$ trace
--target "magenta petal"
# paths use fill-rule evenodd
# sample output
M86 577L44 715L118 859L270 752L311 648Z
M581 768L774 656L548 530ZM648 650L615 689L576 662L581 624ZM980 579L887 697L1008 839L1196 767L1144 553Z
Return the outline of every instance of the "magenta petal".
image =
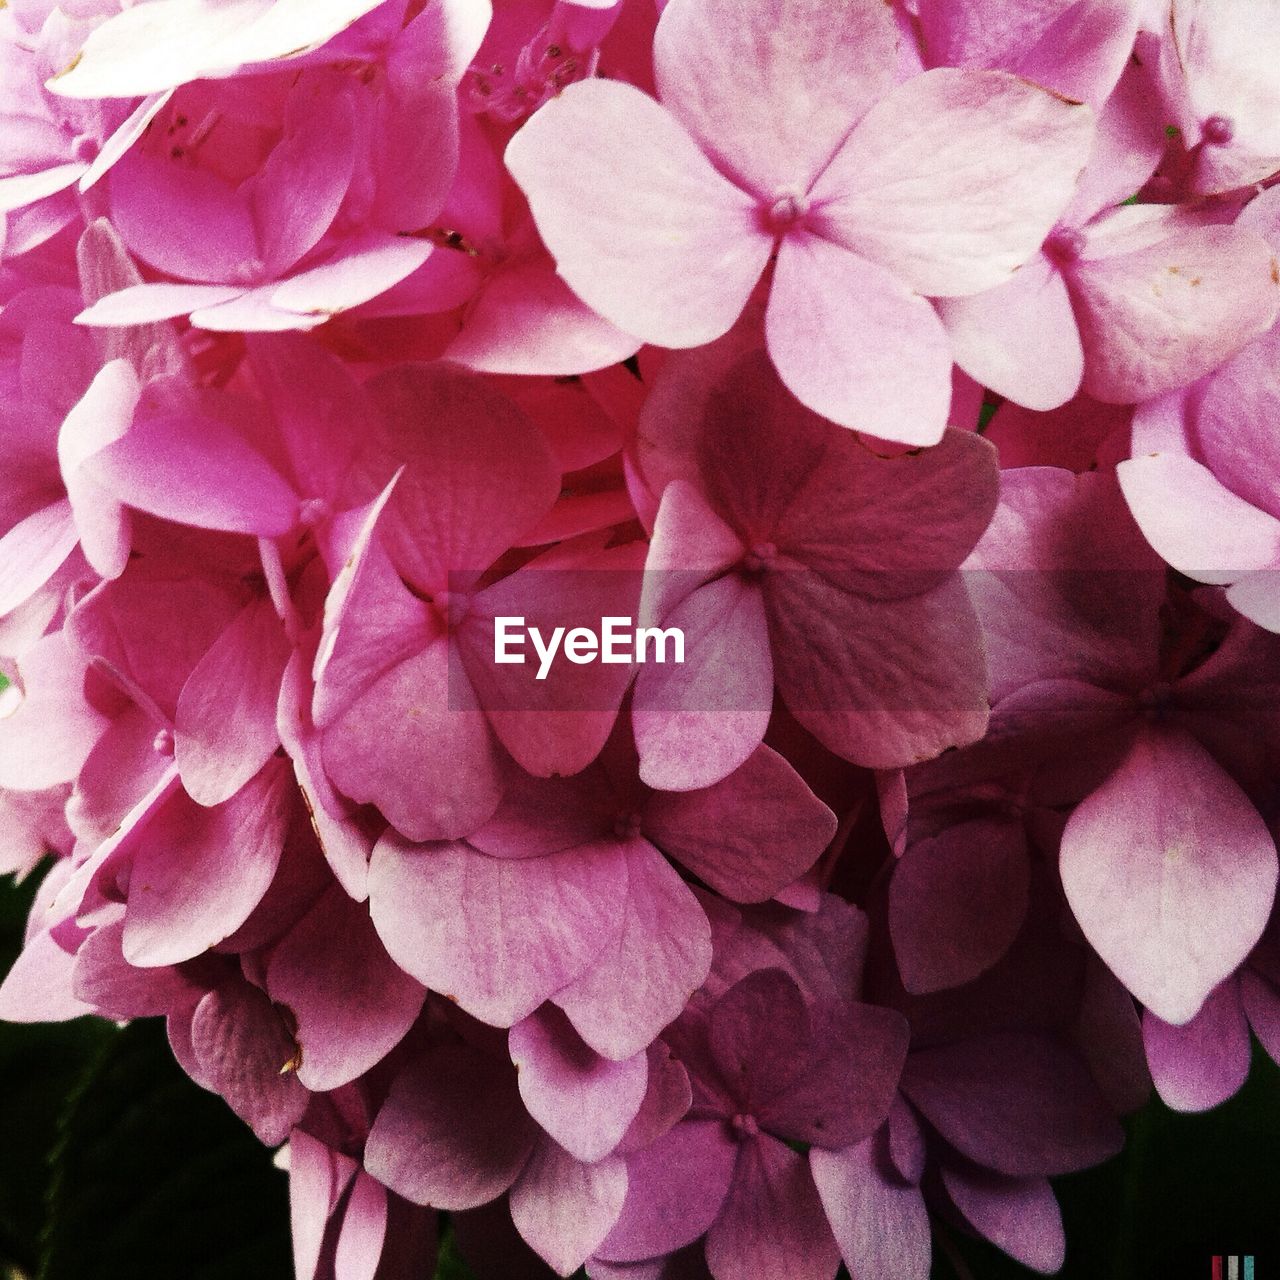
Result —
M836 1153L815 1149L809 1154L812 1175L844 1260L858 1280L928 1280L931 1256L929 1218L918 1187L898 1185L881 1171L876 1155L877 1138L871 1138Z
M547 1139L540 1140L510 1195L510 1211L513 1222L525 1241L561 1276L570 1276L590 1257L615 1224L623 1205L627 1189L627 1172L624 1160L615 1156L591 1165L581 1162Z
M120 919L96 928L76 952L73 987L76 997L92 1007L99 1015L119 1019L165 1015L178 1005L196 1000L204 993L176 967L138 968L127 963L122 952L124 921Z
M764 200L785 191L806 192L858 118L891 88L897 36L889 10L877 0L858 0L843 7L839 23L832 24L825 0L744 6L729 0L673 0L664 10L654 38L654 75L663 102L732 179Z
M942 1169L943 1183L956 1205L979 1233L1021 1263L1043 1274L1056 1273L1064 1263L1066 1246L1060 1211L1051 1186L1046 1179L1007 1179L961 1166L947 1166Z
M756 201L722 176L671 114L638 90L623 83L594 79L572 85L540 109L507 146L506 164L528 198L537 227L556 261L558 271L582 300L625 332L665 346L688 347L710 341L727 331L742 311L770 256L773 238L758 220Z
M803 404L836 423L885 439L916 445L936 444L945 429L951 397L951 351L948 337L931 305L877 261L802 230L784 237L779 249L766 316L768 350L784 383ZM847 305L851 296L860 299L857 308Z
M531 1115L574 1159L590 1163L601 1160L617 1147L643 1101L647 1083L647 1060L643 1051L617 1062L601 1057L583 1043L561 1011L548 1005L511 1028L509 1040L511 1057L517 1068L520 1093Z
M580 1035L594 1050L619 1061L641 1051L677 1016L695 990L705 981L712 962L711 931L706 916L691 890L668 863L643 839L626 842L627 889L624 907L614 906L615 915L621 914L621 930L580 977L554 994L554 1002L564 1009Z
M1114 773L1075 810L1062 837L1061 872L1065 894L1087 938L1124 984L1156 1014L1175 1025L1188 1022L1213 989L1236 969L1261 935L1269 917L1277 879L1277 851L1264 822L1242 790L1186 731L1143 729Z
M706 789L690 792L653 794L644 810L643 831L657 846L719 892L736 902L764 902L810 868L835 835L836 819L781 755L761 745L728 777Z
M1003 956L1022 927L1027 908L1031 866L1021 825L985 819L952 824L935 837L914 842L896 866L890 888L889 925L903 984L909 992L925 993L965 984L987 970Z
M977 742L985 732L988 718L987 675L978 623L962 579L954 575L932 591L895 601L874 601L848 594L814 571L783 571L769 576L766 597L778 688L790 712L831 751L868 768L896 768L930 759L949 747Z
M1250 1057L1249 1027L1242 1004L1239 983L1229 979L1210 994L1194 1018L1183 1026L1170 1026L1148 1010L1142 1021L1143 1042L1155 1087L1166 1105L1177 1111L1204 1111L1234 1095L1248 1076Z
M720 1120L695 1120L681 1123L646 1148L627 1158L629 1186L620 1218L597 1252L602 1259L619 1262L640 1261L675 1251L697 1239L716 1219L727 1195L739 1149Z
M299 87L286 100L283 136L239 194L248 196L266 278L273 278L285 272L316 246L334 219L350 185L356 155L357 131L352 98L330 88L318 93L313 86Z
M166 519L202 528L275 537L288 532L297 522L298 498L277 470L230 424L190 409L186 414L153 414L136 418L126 435L94 454L87 467L96 483L120 501Z
M559 473L545 439L523 412L487 380L459 367L440 363L401 365L369 382L369 389L386 422L390 450L408 464L393 493L379 530L396 568L425 594L467 588L552 507L559 490Z
M536 1127L522 1109L511 1065L464 1044L439 1046L420 1056L396 1078L370 1132L365 1154L365 1168L381 1182L413 1203L454 1211L478 1207L499 1195L511 1185L525 1163L535 1142Z
M281 1018L264 993L238 977L204 997L195 1011L191 1029L192 1049L200 1069L202 1083L220 1093L235 1112L251 1126L263 1144L274 1146L284 1141L305 1110L309 1095L288 1067L295 1049Z
M642 344L593 312L571 292L547 257L527 264L515 264L496 272L485 282L465 314L463 328L446 349L444 356L483 373L568 376L604 368L632 356Z
M111 179L112 223L131 252L161 272L181 280L213 285L244 284L261 270L258 243L248 205L230 184L208 169L188 167L135 149L114 168ZM168 211L181 209L182 217L180 228Z
M788 1275L796 1280L832 1280L839 1265L839 1249L829 1226L805 1158L766 1134L742 1144L727 1198L706 1239L707 1263L718 1280L755 1280L759 1277Z
M1093 112L1005 72L939 68L900 84L864 117L813 188L815 230L891 270L916 291L931 296L962 296L1001 284L1037 251L1067 205L1089 155L1094 133Z
M161 966L191 959L229 936L244 923L271 883L281 857L290 799L283 762L275 760L223 805L210 809L199 808L183 796L175 797L146 829L131 867L123 951L130 963L142 966Z
M470 1014L494 1026L512 1026L584 971L620 931L617 906L626 893L626 861L615 844L588 845L543 857L520 859L491 858L459 842L412 847L389 833L376 845L370 869L370 905L374 923L389 952L401 967L432 989L456 1000Z
M197 803L212 807L230 798L264 766L279 746L276 713L283 672L290 653L290 645L269 600L258 599L247 606L205 654L188 679L179 698L174 726L175 756L185 789Z
M338 885L330 888L274 948L266 969L267 988L275 1001L291 1010L296 1020L295 1038L299 1047L298 1079L308 1088L321 1093L351 1082L382 1060L401 1040L418 1015L426 995L422 986L396 966L384 949L363 906L353 902ZM332 944L340 938L341 948Z
M911 1053L903 1074L902 1091L941 1135L964 1155L983 1166L1018 1178L1069 1172L1088 1167L1120 1151L1124 1133L1080 1060L1068 1049L1040 1034L1010 1032L974 1037L954 1044Z
M375 803L398 831L415 840L459 838L480 827L495 811L502 795L498 748L464 676L456 670L449 643L442 636L429 641L421 651L387 671L325 730L323 749L325 768L337 789L359 803Z

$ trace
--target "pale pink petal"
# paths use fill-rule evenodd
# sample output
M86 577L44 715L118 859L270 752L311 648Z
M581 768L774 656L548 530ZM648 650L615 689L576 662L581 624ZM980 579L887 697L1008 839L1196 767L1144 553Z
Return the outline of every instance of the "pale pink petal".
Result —
M71 67L53 81L52 88L73 98L132 97L170 88L221 70L230 70L242 64L287 57L326 41L377 6L377 0L321 0L304 5L294 0L236 0L214 5L205 0L160 0L156 3L123 10L95 29Z
M814 230L889 268L920 293L936 296L962 296L1000 285L1036 252L1066 206L1088 158L1094 132L1092 112L1005 72L939 68L901 84L865 116L812 190Z
M388 1226L388 1191L376 1180L360 1169L355 1176L344 1214L334 1258L335 1280L374 1280L378 1270Z
M1280 520L1229 491L1206 466L1185 454L1169 452L1144 455L1119 463L1116 474L1131 512L1151 546L1173 567L1199 581L1222 584L1250 571L1265 569L1280 563Z
M1051 1186L1046 1179L1008 1179L960 1165L943 1165L942 1181L956 1205L979 1233L1019 1262L1044 1275L1059 1271L1064 1261L1066 1246L1060 1211Z
M1062 836L1061 873L1067 898L1087 938L1130 991L1164 1020L1179 1025L1193 1018L1210 992L1237 968L1262 933L1269 916L1277 879L1277 852L1267 828L1245 793L1185 731L1143 728L1116 772L1075 810Z
M28 1023L65 1021L95 1012L94 1006L78 997L74 990L74 972L76 957L59 946L47 930L41 930L29 939L0 984L0 1021Z
M182 796L171 800L162 813L148 825L134 857L128 881L128 907L124 938L124 954L131 964L156 967L191 959L229 936L244 923L271 883L280 860L290 800L282 761L264 769L228 802L214 809L200 808Z
M399 283L421 267L433 253L433 247L429 241L370 230L341 243L329 258L272 287L269 295L271 304L283 311L296 313L317 322L370 301Z
M928 1280L931 1256L929 1217L919 1188L898 1183L887 1170L882 1172L877 1156L878 1139L873 1137L836 1153L816 1148L809 1153L812 1175L844 1260L858 1280Z
M444 357L485 373L566 376L604 368L634 355L642 343L609 323L581 302L555 273L552 261L546 259L497 271L486 282L466 312L462 330L443 352Z
M84 699L85 658L71 646L66 630L43 637L22 657L18 669L23 696L14 710L14 693L6 695L8 715L0 719L0 786L20 792L42 791L57 784L73 781L109 722Z
M939 299L938 310L950 339L956 362L974 379L999 394L1031 410L1046 411L1063 405L1079 391L1084 369L1084 357L1078 328L1063 277L1043 255L1036 255L1004 284L970 297Z
M643 665L636 680L632 716L642 779L652 787L670 790L692 790L712 785L741 765L759 745L769 721L773 699L773 673L765 615L758 586L737 575L727 575L697 590L661 621L663 626L681 628L685 636L685 665Z
M122 505L92 477L84 465L95 453L122 437L129 429L142 390L136 372L126 360L116 358L102 368L82 398L64 420L58 439L58 460L84 556L102 578L116 578L123 572L130 551L130 523Z
M770 256L773 238L758 217L756 201L719 174L692 139L668 112L637 89L623 83L589 80L575 84L540 108L508 145L506 163L529 200L534 219L565 280L580 298L619 328L642 339L674 347L696 346L722 335L736 321Z
M555 1003L565 1010L580 1036L598 1052L617 1061L639 1052L677 1017L695 990L705 981L712 961L711 931L704 912L689 887L645 840L626 842L627 886L625 905L613 908L621 917L621 929L581 976L553 996Z
M531 1115L556 1142L575 1159L589 1164L603 1159L617 1147L640 1107L647 1087L647 1059L643 1051L617 1062L601 1057L583 1043L561 1011L549 1005L512 1027L509 1038L510 1055L517 1069L520 1094Z
M1273 274L1276 266L1269 245L1253 232L1229 226L1206 226L1172 232L1148 247L1106 256L1091 256L1106 249L1105 224L1085 257L1067 274L1086 355L1084 389L1097 400L1120 403L1147 400L1189 383L1215 368L1272 326L1280 296Z
M269 599L260 599L250 603L204 655L188 679L179 698L174 726L175 756L186 792L201 805L214 806L230 798L264 766L278 748L277 707L283 674L291 649Z
M514 1223L523 1238L560 1276L569 1276L579 1268L601 1243L619 1217L627 1190L626 1162L615 1156L591 1165L577 1160L551 1141L541 1139L510 1195L510 1212Z
M330 1212L339 1192L335 1153L322 1142L301 1129L294 1129L289 1136L289 1176L290 1222L296 1280L314 1280Z
M366 908L352 901L338 885L327 891L273 949L266 969L267 988L274 1001L290 1009L296 1019L295 1037L299 1046L298 1078L310 1089L321 1093L355 1080L382 1060L401 1040L418 1015L425 998L424 988L395 965L378 939Z
M71 503L66 499L59 499L35 511L9 529L0 538L0 615L9 613L27 601L48 582L68 558L77 545L78 535Z
M780 244L766 316L767 347L784 383L802 403L834 422L880 438L915 445L936 444L946 427L951 396L951 356L948 338L933 308L890 271L864 255L803 231L790 234Z
M510 1026L528 1016L542 1002L582 973L620 931L617 906L626 892L626 863L615 844L584 846L561 853L526 859L492 858L458 842L413 847L388 834L375 847L370 870L370 908L379 934L395 962L431 989L457 1000L463 1009L491 1025Z
M134 285L106 295L81 312L76 318L77 323L102 327L142 325L188 315L198 310L217 306L240 297L244 289L233 286L157 282Z
M1194 1018L1183 1026L1169 1026L1148 1009L1142 1023L1143 1041L1155 1088L1166 1105L1176 1111L1195 1112L1211 1109L1235 1094L1247 1078L1250 1061L1250 1037L1238 983L1229 979L1209 995Z
M787 192L807 192L858 118L892 87L896 34L889 8L875 0L856 0L842 8L839 22L833 24L825 0L745 6L730 0L674 0L665 7L654 38L655 78L661 100L699 142L720 169L763 200Z

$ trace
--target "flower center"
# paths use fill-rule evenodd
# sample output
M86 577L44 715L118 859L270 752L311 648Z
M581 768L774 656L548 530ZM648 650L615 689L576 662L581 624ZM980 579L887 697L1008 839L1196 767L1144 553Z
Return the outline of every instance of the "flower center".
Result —
M173 732L168 728L161 728L153 738L152 747L154 753L165 758L174 755L175 745Z
M635 839L640 835L642 826L641 814L637 811L624 811L615 818L613 830L616 837L620 839Z
M776 560L778 552L776 546L771 542L762 542L752 546L744 558L742 563L745 571L751 574L758 574L771 567Z
M776 234L784 234L800 225L809 214L809 202L805 195L792 191L779 192L767 205L762 206L762 215L766 228Z
M731 1117L730 1125L739 1141L759 1136L760 1132L758 1122L754 1116L744 1113L739 1113Z
M1173 687L1171 683L1166 681L1159 681L1142 690L1138 696L1138 703L1142 713L1147 720L1157 720L1162 718L1171 706Z
M1082 255L1085 245L1085 237L1079 230L1066 226L1057 226L1045 242L1044 248L1048 257L1059 266L1076 262Z
M1234 137L1234 123L1229 117L1219 114L1215 114L1204 121L1202 131L1203 140L1206 144L1216 146L1225 146L1230 144Z
M450 631L455 631L469 614L471 604L470 597L464 592L451 592L446 590L436 593L431 601L440 617L445 621Z

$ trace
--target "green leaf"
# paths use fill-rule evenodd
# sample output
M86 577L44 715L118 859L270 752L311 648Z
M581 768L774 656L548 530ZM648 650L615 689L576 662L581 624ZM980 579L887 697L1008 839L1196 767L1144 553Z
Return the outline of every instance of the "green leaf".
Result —
M113 1024L87 1018L61 1024L24 1025L0 1023L0 1132L3 1136L3 1158L0 1162L0 1270L9 1267L28 1274L36 1270L49 1181L48 1158L66 1102L102 1045L117 1033ZM21 948L25 921L41 875L36 873L19 885L10 878L0 879L0 973L7 973Z
M286 1178L271 1163L271 1156L220 1099L194 1086L174 1061L160 1020L133 1022L104 1047L63 1120L53 1161L54 1173L38 1280L284 1280L291 1275Z

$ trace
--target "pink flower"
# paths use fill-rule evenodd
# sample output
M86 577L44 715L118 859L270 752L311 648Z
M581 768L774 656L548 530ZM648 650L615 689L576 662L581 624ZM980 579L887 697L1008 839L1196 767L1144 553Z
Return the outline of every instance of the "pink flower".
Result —
M812 3L749 8L718 0L671 0L657 28L653 57L661 106L626 85L590 81L571 86L534 117L511 142L506 158L562 275L581 298L624 331L665 346L689 348L727 332L774 257L765 325L769 352L786 385L808 407L845 426L908 444L934 444L946 426L950 387L950 346L925 296L966 296L1004 282L1035 251L1069 201L1091 141L1091 112L1001 72L937 70L893 87L895 31L888 7L873 0L858 0L834 34L825 5Z

